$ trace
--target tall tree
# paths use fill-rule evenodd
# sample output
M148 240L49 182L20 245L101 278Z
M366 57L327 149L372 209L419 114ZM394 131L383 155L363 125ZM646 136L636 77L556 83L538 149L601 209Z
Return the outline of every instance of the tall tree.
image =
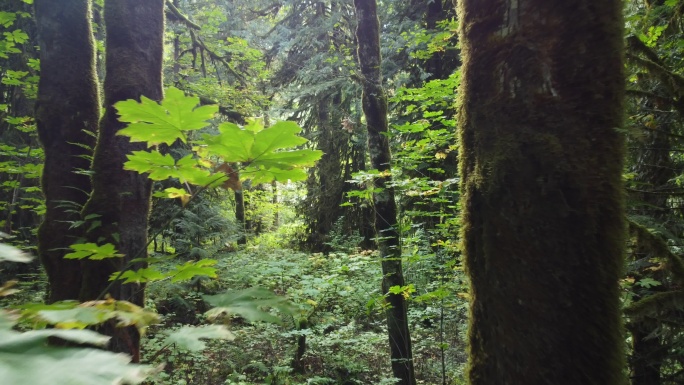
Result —
M105 4L104 13L106 29L106 74L104 86L105 107L106 111L100 125L100 132L93 160L93 191L84 211L85 216L96 216L93 228L87 235L88 240L99 244L113 243L124 258L84 262L86 267L80 300L89 300L96 298L107 288L110 275L133 258L144 258L146 254L148 218L150 206L151 182L146 175L124 170L123 163L130 152L144 149L144 143L130 143L128 138L116 134L125 125L118 121L114 103L132 98L138 100L143 96L155 100L162 100L162 64L164 21L164 0L107 0ZM134 328L112 329L106 331L114 335L111 348L115 351L127 352L132 355L134 360L139 360L139 336ZM108 294L117 299L126 300L142 306L144 298L144 286L140 284L117 285L110 289Z
M42 175L42 186L46 199L46 213L38 232L38 251L48 276L50 302L79 298L81 283L81 267L78 261L62 259L69 245L77 242L77 235L70 222L80 219L79 210L85 204L91 189L90 177L84 171L89 169L100 113L100 103L96 73L93 33L90 22L91 6L89 0L67 0L59 2L47 0L35 0L35 13L39 36L41 73L36 108L36 119L39 136L45 152L45 163Z
M622 124L624 84L622 55L623 39L622 1L616 0L586 0L568 1L459 0L460 36L464 61L459 116L463 210L463 244L471 286L470 357L469 384L621 384L625 383L618 285L623 260L624 232L622 192L623 137L617 130Z
M375 0L354 0L358 24L356 32L358 44L358 54L363 92L362 97L362 106L366 119L368 134L368 148L372 167L381 173L374 181L376 192L373 197L375 213L375 227L381 259L383 276L382 289L387 295L388 308L386 312L390 345L392 372L402 385L412 385L416 383L415 378L410 336L408 327L406 298L400 293L390 293L390 287L401 287L405 285L402 268L400 241L397 226L397 208L393 189L391 185L391 156L388 135L388 114L387 99L382 85L380 43L380 25L377 13L377 5Z

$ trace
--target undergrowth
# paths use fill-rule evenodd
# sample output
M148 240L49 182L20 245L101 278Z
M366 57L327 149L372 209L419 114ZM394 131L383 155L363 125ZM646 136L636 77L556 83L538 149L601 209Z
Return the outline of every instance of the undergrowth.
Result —
M379 289L381 277L380 267L374 252L358 250L351 253L309 254L283 249L264 247L257 243L241 251L227 253L217 256L218 279L185 285L172 284L166 281L149 284L148 303L163 315L164 323L148 331L143 348L143 359L152 364L164 364L164 370L148 384L153 385L284 384L394 384L391 376L382 297ZM265 322L251 323L238 316L229 316L222 320L236 336L233 341L208 341L206 350L198 353L189 353L161 344L163 332L188 323L195 324L207 322L203 313L207 310L201 294L213 294L229 289L241 289L256 286L263 287L288 298L295 306L291 314L276 314L283 320L279 325ZM419 381L424 384L441 383L441 347L446 349L448 377L452 383L460 383L464 360L462 337L465 313L463 301L447 301L449 319L441 320L439 308L421 303L412 304L409 316L413 327L414 355ZM440 322L444 324L446 339L439 345Z

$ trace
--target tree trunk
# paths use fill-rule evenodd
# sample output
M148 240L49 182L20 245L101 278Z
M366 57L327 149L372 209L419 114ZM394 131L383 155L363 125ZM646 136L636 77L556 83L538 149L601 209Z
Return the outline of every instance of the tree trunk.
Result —
M234 191L235 203L235 212L236 220L240 227L240 233L237 242L238 245L245 245L247 241L245 213L245 208L244 191Z
M94 156L93 167L93 193L84 210L84 214L97 214L100 225L88 233L88 240L101 244L109 242L115 245L124 258L85 262L86 269L80 300L90 300L98 297L107 286L109 276L132 258L146 258L148 217L150 206L151 182L146 176L122 169L128 153L146 148L144 143L130 143L127 137L115 135L124 125L118 121L114 103L129 99L139 100L142 95L154 100L162 100L162 63L164 20L164 0L107 0L105 4L106 46L106 73L104 91L106 111L100 126L100 134ZM134 328L113 329L105 331L113 335L111 350L129 353L135 360L139 359L139 336ZM114 298L133 302L142 306L144 298L144 286L139 284L115 285L110 293Z
M39 136L45 152L45 162L42 178L42 186L46 201L46 212L44 220L38 231L38 252L42 263L46 270L49 286L48 302L78 298L81 284L81 267L80 262L62 259L69 245L77 243L78 231L70 228L72 222L80 219L79 209L86 203L91 189L90 177L84 172L90 168L90 157L95 144L94 135L97 131L100 114L100 104L96 74L94 41L90 21L92 4L86 0L35 0L35 15L39 34L40 56L40 77L36 107L36 119Z
M386 313L390 345L392 370L400 385L415 385L415 377L407 315L407 306L405 298L400 294L389 294L389 288L396 286L404 287L399 236L397 228L397 209L391 184L391 172L390 165L391 157L388 136L387 100L383 89L380 68L381 61L379 41L380 32L377 14L377 5L375 0L354 0L358 23L356 34L358 43L358 55L362 76L362 105L367 124L369 153L372 167L380 171L381 176L375 179L375 188L382 190L374 194L375 226L382 265L383 278L382 289L387 296L389 307Z
M471 286L470 357L469 380L471 385L512 384L543 385L610 384L625 384L623 344L618 286L623 260L625 233L622 192L623 137L617 130L622 124L624 86L622 56L622 2L618 0L579 0L573 1L459 0L460 38L464 59L459 116L463 210L463 245Z

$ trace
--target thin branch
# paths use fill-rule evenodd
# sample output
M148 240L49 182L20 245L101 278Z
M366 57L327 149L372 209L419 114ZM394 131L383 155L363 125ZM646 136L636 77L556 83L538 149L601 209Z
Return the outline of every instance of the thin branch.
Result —
M166 0L167 7L171 13L181 21L189 28L197 30L201 30L201 27L197 24L191 21L188 17L181 13L179 9L173 4L172 0Z
M636 89L627 89L625 93L629 96L646 98L654 101L662 105L676 106L678 102L673 99L660 95L653 92Z
M684 282L684 260L679 256L673 253L670 249L665 240L652 233L645 227L628 218L629 231L639 239L643 245L647 246L648 249L657 256L668 260L668 269L674 279L680 282Z
M195 36L194 32L190 30L191 37L193 44L198 47L209 55L209 57L222 63L226 69L228 71L236 77L242 86L247 87L248 85L246 79L242 75L238 73L233 69L225 58L220 56L211 50L206 47L206 46L200 38Z
M661 66L665 65L659 57L656 52L647 46L635 35L631 35L626 39L627 43L627 48L631 49L636 53L640 53L647 57L651 61Z
M647 58L643 58L633 53L627 53L626 58L641 67L649 71L667 85L675 95L680 96L684 87L684 77L669 70L662 65Z
M245 124L246 122L245 117L240 113L234 110L233 110L226 106L222 105L216 101L206 97L200 96L200 104L204 105L215 104L219 105L219 113L225 116L230 120L238 124Z

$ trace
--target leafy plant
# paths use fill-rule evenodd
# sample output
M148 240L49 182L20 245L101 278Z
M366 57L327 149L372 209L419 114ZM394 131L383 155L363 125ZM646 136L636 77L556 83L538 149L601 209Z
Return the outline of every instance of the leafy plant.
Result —
M75 385L112 385L124 382L131 384L141 383L153 371L147 366L130 364L130 358L125 355L112 353L98 349L83 347L55 346L48 344L48 339L57 338L74 344L104 347L110 338L89 330L66 330L58 328L20 332L13 330L17 323L17 314L0 308L0 377L2 381L12 385L35 384ZM0 261L29 262L32 258L19 249L0 243ZM91 314L86 316L79 314L80 318L98 319ZM47 312L41 315L49 319L55 314ZM0 290L0 295L12 294L5 290ZM100 323L96 322L85 322L84 326ZM57 322L53 322L59 326L70 326ZM64 320L64 312L57 319Z

